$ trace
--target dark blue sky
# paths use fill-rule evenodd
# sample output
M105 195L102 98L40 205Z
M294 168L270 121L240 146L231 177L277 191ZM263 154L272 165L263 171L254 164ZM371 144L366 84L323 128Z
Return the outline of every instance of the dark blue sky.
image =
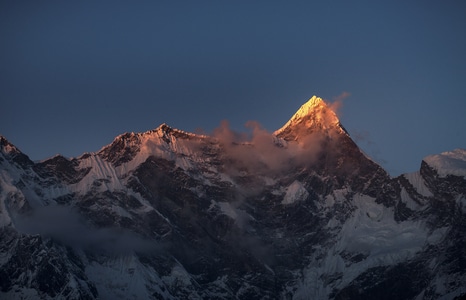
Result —
M341 121L361 147L393 175L417 170L424 156L466 146L466 4L462 1L441 1L230 1L0 1L0 132L34 160L43 159L58 153L75 157L86 151L96 151L124 132L144 132L164 123L183 130L210 132L226 118L235 130L243 130L245 121L256 120L270 132L280 128L302 104L315 94L331 101L344 92L350 93L339 112Z

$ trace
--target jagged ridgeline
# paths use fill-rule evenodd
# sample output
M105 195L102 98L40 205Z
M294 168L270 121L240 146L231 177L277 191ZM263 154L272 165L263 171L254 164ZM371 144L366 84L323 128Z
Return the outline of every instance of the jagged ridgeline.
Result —
M318 97L311 97L282 128L271 134L255 125L250 136L239 135L223 125L210 136L187 133L164 124L148 132L123 134L96 153L86 153L76 159L58 156L39 162L32 161L4 137L0 137L0 299L454 299L466 296L466 151L460 149L427 157L422 162L419 171L393 178L380 166L364 154L353 141L330 106Z

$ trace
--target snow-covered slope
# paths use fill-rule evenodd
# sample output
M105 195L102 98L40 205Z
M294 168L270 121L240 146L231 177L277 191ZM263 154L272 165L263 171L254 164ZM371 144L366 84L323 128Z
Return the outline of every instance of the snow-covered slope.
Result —
M455 150L435 155L428 156L423 159L427 164L435 169L440 176L445 177L449 175L461 176L466 177L466 149L455 149Z
M466 232L466 180L463 175L464 149L429 157L424 160L419 171L394 178L364 154L351 139L330 107L320 98L312 96L283 127L272 134L256 129L251 140L237 140L227 130L212 136L196 135L172 128L165 124L144 133L124 133L97 152L70 159L58 155L36 164L4 138L0 137L0 298L11 299L31 298L51 299L406 299L452 299L466 294Z

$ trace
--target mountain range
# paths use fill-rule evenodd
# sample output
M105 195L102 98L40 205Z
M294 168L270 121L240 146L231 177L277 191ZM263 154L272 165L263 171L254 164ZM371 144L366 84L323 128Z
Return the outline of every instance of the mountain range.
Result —
M58 155L36 163L4 137L0 137L0 299L342 299L465 299L466 292L466 150L458 149L424 158L418 171L393 178L356 145L330 106L315 95L298 110L284 126L272 134L250 122L251 134L237 134L225 123L211 135L193 134L164 125L143 133L124 133L97 152L69 158Z

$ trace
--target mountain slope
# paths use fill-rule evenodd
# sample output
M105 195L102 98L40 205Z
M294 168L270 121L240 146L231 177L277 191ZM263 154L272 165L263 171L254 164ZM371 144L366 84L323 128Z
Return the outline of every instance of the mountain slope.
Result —
M281 129L271 134L255 126L249 140L222 127L212 136L196 135L172 128L165 124L148 132L123 134L97 152L70 159L58 155L36 164L4 138L0 138L0 232L1 295L6 298L127 299L267 299L450 299L466 294L466 264L462 254L465 245L466 181L464 177L461 150L455 152L456 168L439 168L439 159L425 158L419 172L392 178L356 146L330 107L321 99L313 96Z

